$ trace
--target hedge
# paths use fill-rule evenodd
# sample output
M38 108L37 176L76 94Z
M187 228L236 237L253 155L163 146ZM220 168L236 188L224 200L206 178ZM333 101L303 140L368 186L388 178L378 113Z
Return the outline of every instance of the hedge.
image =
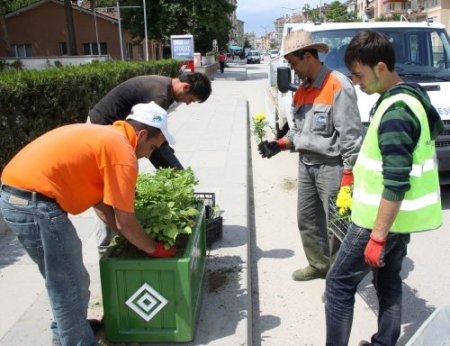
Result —
M173 59L148 62L115 62L95 63L77 66L72 66L42 70L8 71L0 73L0 166L1 170L17 151L31 141L47 131L65 124L85 122L89 111L106 93L118 84L134 76L150 74L164 75L174 77L178 75L181 64Z

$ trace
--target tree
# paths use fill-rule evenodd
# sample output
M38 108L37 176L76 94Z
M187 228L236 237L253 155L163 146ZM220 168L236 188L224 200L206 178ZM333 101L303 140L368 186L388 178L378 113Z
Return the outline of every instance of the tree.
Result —
M247 35L244 40L244 44L243 46L244 50L246 48L252 48L248 38Z
M347 22L354 21L358 18L357 17L355 12L351 12L349 13L346 6L338 1L333 1L328 7L325 14L326 19L331 22Z
M11 47L9 39L8 31L6 25L5 17L6 11L6 7L5 2L4 0L0 0L0 26L3 33L3 39L5 43L6 51L9 53L11 51Z
M40 0L2 0L3 4L4 2L5 9L5 13L9 13L17 10L23 7L38 1Z
M212 40L216 38L219 47L225 46L228 41L228 34L231 28L231 23L228 16L234 9L234 6L230 5L227 0L203 1L205 0L180 0L162 1L146 0L148 37L152 39L156 39L163 42L169 39L171 35L190 34L194 35L195 47L197 51L204 53L212 49ZM145 37L144 28L144 21L142 9L130 9L122 12L123 23L123 27L128 29L136 39L140 40ZM128 0L126 5L142 6L142 0Z
M304 14L307 20L307 21L311 21L313 22L320 19L320 12L319 8L310 9L309 5L305 5L305 7Z

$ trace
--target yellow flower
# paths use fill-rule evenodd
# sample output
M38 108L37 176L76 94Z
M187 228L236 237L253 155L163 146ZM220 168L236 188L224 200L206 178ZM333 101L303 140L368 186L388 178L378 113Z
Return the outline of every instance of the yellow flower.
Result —
M252 134L257 138L261 143L266 133L266 131L265 127L269 125L266 119L266 115L261 112L254 115L252 121L253 119Z
M254 116L255 120L260 121L262 121L266 119L266 115L263 113L258 113Z
M349 186L344 186L342 187L341 187L338 193L336 201L336 206L338 210L339 215L343 217L345 217L350 216L352 204L351 187Z

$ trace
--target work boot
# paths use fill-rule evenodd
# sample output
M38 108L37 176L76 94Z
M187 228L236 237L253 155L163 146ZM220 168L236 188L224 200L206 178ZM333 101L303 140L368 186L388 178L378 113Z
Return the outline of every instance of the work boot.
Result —
M299 269L293 272L292 277L294 281L308 281L316 279L322 279L326 277L327 271L322 271L310 266L307 267L302 269Z
M92 319L88 319L88 321L92 330L94 334L94 335L104 328L103 318L102 320ZM53 335L52 340L52 346L60 346L62 345L59 339L60 338L55 335Z

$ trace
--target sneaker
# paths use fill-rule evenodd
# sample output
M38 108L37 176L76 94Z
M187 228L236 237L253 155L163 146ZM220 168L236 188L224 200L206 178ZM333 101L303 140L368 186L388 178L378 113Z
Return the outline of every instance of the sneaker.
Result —
M316 279L322 279L326 277L327 271L321 271L313 267L309 266L308 267L301 269L299 269L293 272L292 277L294 281L308 281Z
M358 345L359 346L369 346L373 345L369 342L365 340L363 340L359 342Z
M88 321L94 334L95 334L101 330L104 326L103 321L102 321L95 319L88 319Z

